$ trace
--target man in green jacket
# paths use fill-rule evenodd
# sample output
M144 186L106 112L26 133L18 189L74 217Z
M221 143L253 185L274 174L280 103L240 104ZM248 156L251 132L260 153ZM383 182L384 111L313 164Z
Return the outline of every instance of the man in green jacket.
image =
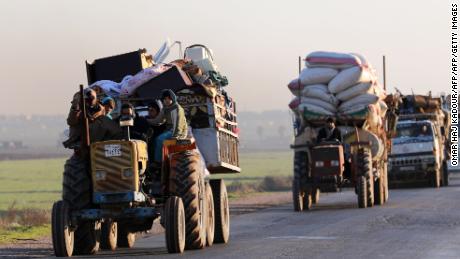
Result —
M162 150L163 142L167 139L173 138L176 139L185 139L188 134L188 127L186 119L184 110L177 102L177 98L173 91L169 89L165 89L162 93L161 99L163 104L163 108L160 113L157 117L149 121L150 124L155 125L164 123L166 127L166 131L158 136L155 142L155 146L154 161L161 162L162 158Z

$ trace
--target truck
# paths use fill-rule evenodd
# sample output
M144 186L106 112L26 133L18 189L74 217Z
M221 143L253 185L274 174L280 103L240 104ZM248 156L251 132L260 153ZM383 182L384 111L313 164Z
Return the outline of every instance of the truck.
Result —
M69 257L75 254L96 254L101 248L114 250L118 247L133 248L136 238L136 233L149 231L156 220L165 228L166 248L169 253L181 253L186 249L201 249L214 243L228 243L230 234L230 220L228 198L225 182L217 178L210 179L210 175L222 173L239 173L238 141L235 103L217 83L208 82L206 86L198 82L179 65L173 65L167 71L145 82L131 96L118 96L116 101L120 104L131 104L123 107L129 110L119 116L119 124L124 130L124 138L94 142L89 141L89 130L86 116L83 120L81 140L81 145L72 147L76 152L67 161L64 168L62 199L53 204L51 224L52 228L52 242L55 255L59 257ZM172 89L179 97L179 103L183 105L188 124L192 129L186 139L167 139L163 144L162 160L160 166L150 163L149 150L150 141L131 138L129 129L134 126L135 116L141 116L147 104L159 97L163 89ZM127 75L135 74L154 65L145 49L99 59L91 63L86 62L88 85L92 85L101 80L110 80L118 83ZM81 107L86 115L86 110L82 84L80 90ZM82 148L86 148L90 154L82 156ZM207 123L196 124L205 118ZM183 59L182 63L191 63ZM201 113L195 112L197 107ZM119 109L115 114L121 114Z
M426 95L407 95L402 97L402 102L399 109L399 120L396 127L396 134L392 140L393 144L393 148L389 158L389 179L391 187L397 187L411 185L428 185L435 188L449 185L449 179L448 163L450 151L448 151L450 147L449 142L450 116L448 110L443 108L446 99L442 96L434 97L430 94Z

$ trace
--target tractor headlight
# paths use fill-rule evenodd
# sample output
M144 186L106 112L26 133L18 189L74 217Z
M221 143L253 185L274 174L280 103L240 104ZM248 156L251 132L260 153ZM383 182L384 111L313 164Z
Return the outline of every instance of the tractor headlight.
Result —
M106 179L106 172L101 170L97 170L95 173L95 180L98 181L102 181Z
M122 177L125 178L132 178L133 176L133 170L131 168L127 168L123 170L122 173Z
M315 167L324 167L324 162L322 161L316 161L315 163Z
M336 167L340 166L339 165L339 161L337 160L332 160L331 162L331 166Z

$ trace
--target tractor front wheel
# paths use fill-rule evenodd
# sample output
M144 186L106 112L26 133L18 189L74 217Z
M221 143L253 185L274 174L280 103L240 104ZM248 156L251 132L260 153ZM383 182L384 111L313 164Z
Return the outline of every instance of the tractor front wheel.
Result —
M82 209L87 209L92 207L91 195L92 195L90 175L88 171L87 161L75 155L74 155L69 159L67 160L64 167L63 188L63 201L65 201L71 211L76 211ZM85 254L94 254L99 250L100 240L100 223L96 221L81 221L83 222L78 222L74 234L74 253L82 255Z
M132 232L130 232L126 224L118 224L117 235L117 243L119 247L126 248L133 248L136 240L136 234Z
M171 196L173 197L168 198L165 205L165 212L163 216L165 217L165 232L166 242L168 253L183 253L185 246L185 214L182 199L176 196Z
M112 220L108 220L102 223L101 236L101 248L104 249L115 250L117 246L117 223Z
M54 252L56 257L68 257L72 256L74 247L74 232L71 228L70 223L70 214L69 207L66 202L61 200L54 203L52 210L52 239Z

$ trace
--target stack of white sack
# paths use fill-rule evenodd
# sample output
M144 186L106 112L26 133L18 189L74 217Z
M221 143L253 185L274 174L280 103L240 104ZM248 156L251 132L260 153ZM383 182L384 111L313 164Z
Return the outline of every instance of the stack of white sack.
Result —
M293 80L289 83L288 87L292 93L296 96L288 106L307 120L318 120L333 116L339 119L367 119L372 124L376 123L379 124L387 108L383 100L386 96L384 91L378 83L375 71L362 55L354 54L328 52L313 52L306 57L306 68L302 70L299 78Z

